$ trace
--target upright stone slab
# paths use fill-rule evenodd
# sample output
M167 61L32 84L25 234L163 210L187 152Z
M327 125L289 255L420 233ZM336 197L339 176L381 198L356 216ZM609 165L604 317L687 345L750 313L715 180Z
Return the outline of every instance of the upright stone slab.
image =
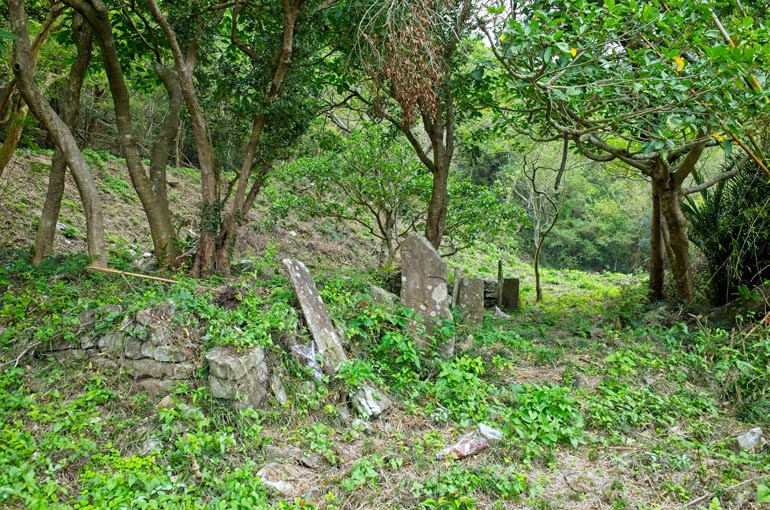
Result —
M462 278L457 289L457 295L456 300L458 309L462 314L464 322L471 325L481 325L483 321L484 299L484 280L477 278Z
M346 358L343 346L343 338L334 326L327 312L321 297L309 272L302 262L286 258L282 262L286 267L308 326L314 339L317 351L322 357L324 371L330 374L335 374L338 367Z
M518 278L506 278L503 280L502 293L502 297L500 306L503 310L514 311L519 309L519 290L520 282Z
M435 249L423 236L411 235L403 243L401 249L402 271L402 280L401 299L403 304L413 310L423 318L427 327L440 326L444 321L453 319L449 306L449 297L447 287L447 265L440 257ZM442 355L446 357L452 356L454 340L449 340L440 347Z

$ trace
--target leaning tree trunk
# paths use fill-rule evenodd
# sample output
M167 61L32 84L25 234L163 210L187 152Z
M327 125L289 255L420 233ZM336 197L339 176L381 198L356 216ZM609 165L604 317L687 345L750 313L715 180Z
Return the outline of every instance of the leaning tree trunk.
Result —
M5 169L12 158L16 148L21 138L23 132L25 119L26 119L28 108L23 99L20 97L13 103L10 123L6 133L5 139L0 147L0 177L2 176Z
M89 168L83 157L72 132L41 95L34 80L28 30L23 0L10 0L9 5L9 15L11 30L16 37L14 41L13 70L17 80L20 92L34 114L45 127L63 153L77 183L86 216L88 253L92 260L92 265L99 267L106 267L106 247L100 198Z
M664 264L662 244L660 193L654 179L651 183L651 192L652 208L650 226L650 250L649 273L649 287L648 298L653 302L662 300L664 296L663 290L664 282Z
M36 234L32 265L39 265L43 259L52 253L57 223L65 186L66 161L65 156L61 149L57 148L53 156L47 192L41 215L40 221ZM78 122L81 90L92 52L93 31L90 25L84 21L80 15L74 14L72 21L72 34L76 47L76 58L72 65L68 78L67 86L61 99L64 121L70 130L74 131Z
M16 101L12 100L16 84L16 80L11 80L7 85L5 93L0 103L0 116L6 109L10 109L10 123L5 134L5 138L0 149L0 176L2 176L5 169L12 158L23 133L28 107L23 98L19 97ZM50 34L52 29L62 12L61 8L53 8L49 13L41 28L36 36L31 48L31 68L35 68L42 45Z

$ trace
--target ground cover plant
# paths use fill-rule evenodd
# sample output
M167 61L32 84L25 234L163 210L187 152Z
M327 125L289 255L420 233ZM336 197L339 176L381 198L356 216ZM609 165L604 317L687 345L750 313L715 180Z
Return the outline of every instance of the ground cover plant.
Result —
M644 282L630 280L619 290L618 276L549 271L547 299L504 319L488 313L481 328L453 325L447 333L472 338L456 356L445 361L430 347L417 342L409 310L373 305L367 291L371 275L333 271L319 275L318 286L334 318L350 337L351 357L337 377L319 381L275 340L277 331L295 330L302 335L294 300L273 256L226 285L239 295L231 311L216 305L223 283L130 281L89 271L84 258L72 257L33 269L19 253L5 253L2 260L2 376L0 380L0 499L4 508L381 508L760 508L767 499L767 447L734 451L734 437L755 425L767 426L767 325L757 324L732 333L679 322L655 309L645 310L634 297L644 293ZM262 344L282 369L289 399L282 405L272 399L263 409L236 411L212 399L202 377L177 387L165 403L133 390L128 375L84 361L40 357L44 343L78 338L77 312L113 302L134 311L170 299L175 300L188 325L198 327L207 346ZM267 487L255 474L269 461L265 446L296 446L318 460L291 492L280 494ZM366 423L348 421L346 398L351 387L374 381L397 401L396 408L382 418ZM505 432L503 442L466 459L436 459L436 453L482 421ZM106 330L120 325L119 317L104 316L100 326ZM524 303L534 303L533 289L525 285Z

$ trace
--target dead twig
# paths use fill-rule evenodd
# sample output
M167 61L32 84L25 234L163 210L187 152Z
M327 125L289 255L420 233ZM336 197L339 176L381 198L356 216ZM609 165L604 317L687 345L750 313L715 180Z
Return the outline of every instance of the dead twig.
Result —
M125 276L129 276L156 281L167 283L171 283L176 284L180 283L179 281L165 278L158 277L136 273L128 272L118 270L109 268L103 268L90 266L89 269L101 272L112 274L117 274Z
M38 341L28 346L13 360L7 362L0 365L0 369L8 365L13 364L13 367L16 368L23 357L30 351L34 349L43 342Z
M756 481L764 479L770 478L770 474L765 474L748 479L736 484L732 485L720 490L720 492L724 492L732 490ZM681 507L681 509L687 508L701 502L713 497L717 494L713 492L709 492L704 495L694 499L688 502Z

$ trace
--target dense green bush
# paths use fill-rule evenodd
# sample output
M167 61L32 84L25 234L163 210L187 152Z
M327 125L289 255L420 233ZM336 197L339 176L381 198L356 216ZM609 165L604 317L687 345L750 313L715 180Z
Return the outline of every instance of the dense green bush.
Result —
M726 163L723 171L738 166L738 174L730 180L722 182L700 194L700 199L687 197L684 204L684 211L690 223L689 234L691 239L700 249L707 261L704 278L710 303L723 304L738 296L742 287L755 287L770 278L770 183L766 174L749 158L739 160L734 158Z

